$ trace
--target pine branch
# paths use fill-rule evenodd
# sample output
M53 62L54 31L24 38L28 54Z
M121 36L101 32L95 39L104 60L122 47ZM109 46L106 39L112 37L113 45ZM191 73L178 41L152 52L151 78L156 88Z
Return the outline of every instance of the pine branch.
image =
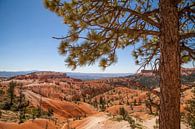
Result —
M160 24L156 22L150 18L145 14L144 13L142 14L136 11L129 8L127 8L119 6L111 7L113 6L109 6L107 7L113 8L127 12L128 12L138 17L148 23L158 28L160 28Z
M190 32L190 33L181 34L180 37L181 41L183 39L191 38L195 37L195 33L194 32Z
M180 10L179 13L180 17L183 13L188 12L190 12L195 13L195 10L190 8L195 6L195 3L194 3L190 5L188 5Z

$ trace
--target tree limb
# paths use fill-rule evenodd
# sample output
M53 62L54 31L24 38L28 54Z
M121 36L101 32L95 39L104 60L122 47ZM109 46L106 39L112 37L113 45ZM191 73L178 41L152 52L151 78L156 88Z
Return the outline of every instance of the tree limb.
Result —
M195 37L195 32L191 32L189 33L181 34L180 37L181 40L184 39Z
M138 17L146 22L147 22L152 25L158 28L160 28L160 24L149 18L146 14L142 14L136 11L129 8L125 8L120 6L115 6L114 8L118 9L119 10L125 11L137 16ZM111 7L112 9L112 6L108 6Z

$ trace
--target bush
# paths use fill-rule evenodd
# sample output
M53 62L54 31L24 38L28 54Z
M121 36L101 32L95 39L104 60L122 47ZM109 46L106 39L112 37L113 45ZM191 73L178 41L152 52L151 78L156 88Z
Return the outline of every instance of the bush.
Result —
M137 127L136 124L135 120L130 116L129 117L128 115L127 120L129 123L131 128L134 129Z
M119 113L122 117L122 120L125 120L129 122L127 123L129 123L131 128L134 129L138 128L139 129L143 128L141 127L142 126L137 123L136 122L131 116L130 117L127 111L126 111L124 107L122 107L119 109ZM120 116L117 120L118 121L120 121L121 120Z
M53 112L54 112L52 108L48 108L48 114L47 112L48 117L49 117L53 116Z
M4 91L1 89L0 90L0 94L1 96L4 95Z
M38 118L41 117L41 113L40 108L33 108L32 111L32 119Z
M120 114L123 118L123 120L127 120L126 119L128 115L128 112L123 108L125 107L121 107L119 110L119 116Z
M9 102L3 102L5 103L1 103L0 108L4 110L10 110L11 106Z

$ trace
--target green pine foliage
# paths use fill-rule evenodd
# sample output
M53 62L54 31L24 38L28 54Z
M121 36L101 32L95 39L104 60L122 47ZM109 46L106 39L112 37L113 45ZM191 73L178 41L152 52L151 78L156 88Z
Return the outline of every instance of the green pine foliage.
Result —
M191 100L188 101L186 110L187 112L186 116L187 122L190 126L192 128L190 129L195 129L195 88L193 88L192 93L193 91L193 96Z
M123 120L128 121L129 124L132 129L142 129L142 126L135 121L128 113L125 109L126 108L123 107L119 108L119 115L121 115Z
M14 97L15 97L14 93L16 85L17 85L16 82L11 81L8 86L8 90L7 91L8 97L10 100L9 104L10 103L11 106L13 103Z
M91 65L98 61L100 67L105 68L117 62L116 49L123 49L128 46L133 45L134 49L132 54L135 59L136 64L139 64L144 67L146 65L151 63L155 66L159 63L160 53L159 37L160 29L160 17L158 6L158 1L142 0L130 0L125 1L117 0L113 1L109 0L104 1L98 0L91 1L89 0L72 0L68 1L60 0L44 0L45 7L55 13L59 16L63 18L63 22L68 25L69 29L68 34L62 37L53 37L62 41L61 42L59 48L59 53L64 56L67 56L65 61L68 66L74 69L78 66ZM182 63L186 63L194 59L194 54L192 44L192 42L188 42L188 38L193 37L193 34L186 37L185 39L184 35L181 44L182 49L181 54L181 59ZM182 16L180 14L182 20L180 20L180 35L188 33L194 33L193 26L188 26L193 23L190 17L192 17L192 13L187 13L190 14L186 17L184 11ZM193 5L191 1L182 0L178 5L179 10L189 6L189 10ZM185 18L187 22L183 22Z
M164 59L159 59L162 57L161 53L167 46L162 46L167 40L159 41L160 37L162 39L164 35L166 27L161 25L166 17L167 13L164 9L160 8L165 1L139 0L68 0L70 1L62 0L44 0L45 7L59 16L63 18L64 24L68 25L69 29L68 34L62 37L55 37L53 38L61 40L59 48L59 53L65 57L65 64L75 70L79 66L92 65L96 62L99 62L99 66L104 69L109 66L117 62L117 50L126 48L130 46L134 47L132 55L135 59L136 64L140 65L144 69L147 65L151 65L151 68L157 70L160 64L164 65ZM193 12L194 3L190 0L175 0L173 1L169 0L168 5L176 8L174 9L175 13L169 13L174 16L174 15L178 14L178 20L178 26L171 26L178 28L175 40L178 41L176 46L180 47L176 51L180 51L180 61L173 61L177 66L181 64L187 63L195 59L195 46L191 39L194 39L195 34L194 29L194 10ZM171 55L172 52L168 52L164 55ZM162 71L161 76L165 75ZM181 80L177 79L178 83Z

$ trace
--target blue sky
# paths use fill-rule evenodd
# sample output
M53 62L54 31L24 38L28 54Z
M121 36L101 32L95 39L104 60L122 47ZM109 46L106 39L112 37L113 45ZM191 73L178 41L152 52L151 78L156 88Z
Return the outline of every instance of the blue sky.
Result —
M64 57L60 56L57 49L60 41L50 38L54 36L59 37L67 33L67 27L63 23L62 19L51 12L44 8L42 0L0 0L0 55L0 71L15 71L38 70L43 70L69 72L72 70L66 67L64 61ZM109 67L104 71L96 64L92 66L80 67L72 72L99 73L103 72L106 73L131 73L135 72L140 67L135 65L133 58L131 56L131 48L128 47L124 50L118 50L118 63Z

